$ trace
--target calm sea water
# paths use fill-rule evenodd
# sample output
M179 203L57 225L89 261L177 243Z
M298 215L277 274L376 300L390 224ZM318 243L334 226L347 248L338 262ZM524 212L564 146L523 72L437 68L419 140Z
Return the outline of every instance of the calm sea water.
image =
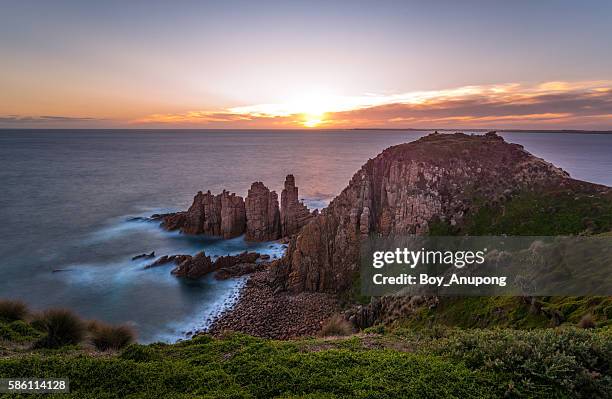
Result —
M237 253L247 249L279 255L280 246L273 243L248 244L241 238L225 241L208 238L197 238L161 231L155 223L128 221L132 217L187 208L198 189L218 192L225 188L244 196L251 183L258 180L280 193L286 173L294 173L302 197L311 207L322 207L345 186L352 175L364 162L388 146L414 140L428 133L413 131L144 131L123 130L102 131L3 131L0 136L0 297L20 298L35 308L69 307L84 317L134 324L142 342L177 340L193 329L206 327L209 318L233 302L243 280L220 281L210 278L195 282L177 280L169 274L171 266L144 270L145 261L131 261L132 256L153 250L158 255L205 251L209 254ZM612 185L612 135L532 133L503 133L507 140L522 144L531 152L565 169L575 178Z

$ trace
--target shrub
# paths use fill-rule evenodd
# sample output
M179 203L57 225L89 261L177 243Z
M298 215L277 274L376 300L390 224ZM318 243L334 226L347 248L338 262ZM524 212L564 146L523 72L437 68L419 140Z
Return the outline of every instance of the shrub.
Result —
M596 324L594 318L592 314L585 314L581 319L578 324L579 327L582 328L586 329L595 328Z
M33 320L32 324L46 334L41 339L36 342L35 346L41 348L57 348L68 345L75 345L79 343L84 339L86 330L84 322L77 316L69 310L59 309L53 309L44 312Z
M27 323L21 320L17 320L10 323L4 323L0 322L0 339L16 342L24 342L31 341L37 338L41 334Z
M97 349L101 351L122 349L134 341L136 335L133 329L126 325L116 326L109 325L98 322L90 322L88 327L91 334L91 342Z
M340 315L334 315L326 321L323 325L321 330L320 335L325 337L330 336L345 336L349 335L353 332L352 325L345 318Z
M19 320L23 320L28 315L28 311L27 307L24 303L20 301L10 300L0 300L0 320L8 322Z
M446 338L436 340L421 347L422 352L446 356L462 362L470 368L510 375L516 390L526 396L533 396L535 391L548 390L550 397L562 396L580 398L612 397L612 379L609 374L612 369L612 343L609 330L596 333L575 328L547 329L529 331L513 330L455 330Z

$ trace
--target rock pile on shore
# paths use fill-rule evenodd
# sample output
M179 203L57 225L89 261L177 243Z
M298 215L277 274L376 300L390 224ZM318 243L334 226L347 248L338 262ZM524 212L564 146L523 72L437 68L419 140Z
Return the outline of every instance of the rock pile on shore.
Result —
M307 292L293 295L285 292L275 293L269 282L267 271L261 271L251 275L245 287L237 304L231 309L222 314L220 318L215 320L209 332L215 335L221 335L225 330L238 331L260 337L279 339L287 339L302 336L316 335L320 330L323 322L340 309L335 296L331 294Z

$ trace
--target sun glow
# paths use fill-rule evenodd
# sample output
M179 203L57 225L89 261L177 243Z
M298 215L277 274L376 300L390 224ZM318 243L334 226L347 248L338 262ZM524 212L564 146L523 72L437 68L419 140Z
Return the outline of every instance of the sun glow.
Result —
M304 127L313 128L318 126L324 123L324 113L320 114L305 114L304 117L302 124Z
M325 95L321 93L307 93L309 94L302 95L289 102L289 108L294 109L300 116L300 122L304 127L311 128L315 128L326 122L324 118L326 113L335 109L333 102L333 97L329 95Z
M478 127L485 123L518 123L524 119L542 124L576 122L583 119L585 123L609 123L610 113L580 114L569 108L553 112L557 108L549 103L557 96L571 94L594 104L603 103L612 93L612 81L578 81L574 82L544 82L537 84L510 83L493 85L469 86L441 90L383 94L367 93L352 96L340 95L321 90L305 91L283 97L284 101L264 103L217 109L185 111L181 113L154 114L130 121L135 124L142 123L246 126L251 127L271 126L278 128L301 128L380 126L396 127L400 124L413 126L438 124L471 123ZM505 106L514 111L519 102L524 109L514 114L503 110ZM473 115L474 104L479 105L482 115Z

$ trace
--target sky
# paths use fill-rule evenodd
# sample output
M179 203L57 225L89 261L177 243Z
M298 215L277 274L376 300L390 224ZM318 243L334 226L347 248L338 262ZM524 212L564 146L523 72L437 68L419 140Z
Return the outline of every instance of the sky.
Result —
M561 129L612 130L612 1L290 1L102 1L0 1L0 128L334 128L420 128Z

